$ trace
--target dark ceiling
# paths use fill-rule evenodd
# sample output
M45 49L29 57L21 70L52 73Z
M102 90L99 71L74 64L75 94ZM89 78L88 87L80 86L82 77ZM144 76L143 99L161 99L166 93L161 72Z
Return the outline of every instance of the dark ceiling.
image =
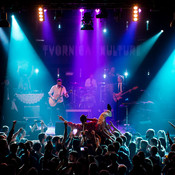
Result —
M86 8L103 8L101 7L108 8L131 8L134 3L138 3L141 7L158 10L166 9L167 10L175 10L175 1L171 0L145 0L136 1L134 0L1 0L0 3L0 7L8 10L25 9L32 8L36 6L41 4L47 7L48 8L56 8L71 9L83 7Z

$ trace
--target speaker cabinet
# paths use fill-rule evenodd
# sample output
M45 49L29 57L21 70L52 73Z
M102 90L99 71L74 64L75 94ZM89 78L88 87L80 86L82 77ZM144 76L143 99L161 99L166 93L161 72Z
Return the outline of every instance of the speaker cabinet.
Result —
M26 118L31 117L39 117L40 115L40 106L24 106L24 117L28 117Z

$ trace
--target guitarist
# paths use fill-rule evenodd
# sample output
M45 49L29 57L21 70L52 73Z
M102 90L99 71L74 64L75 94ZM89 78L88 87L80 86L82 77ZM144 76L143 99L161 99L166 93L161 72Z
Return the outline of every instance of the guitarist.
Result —
M66 117L66 112L64 102L63 96L67 98L69 97L68 93L67 93L66 89L62 84L62 79L58 78L60 79L57 79L57 84L52 86L49 92L48 93L51 98L52 98L53 102L55 102L55 104L53 108L52 115L52 122L54 118L55 121L56 119L57 121L57 115L61 115L65 117Z
M114 119L115 121L119 121L120 122L123 118L123 112L121 108L120 107L121 103L122 105L123 100L122 96L121 96L124 90L124 82L123 84L124 80L124 77L122 75L118 75L117 79L117 83L114 89L115 91L115 95L114 99L115 103L114 114Z

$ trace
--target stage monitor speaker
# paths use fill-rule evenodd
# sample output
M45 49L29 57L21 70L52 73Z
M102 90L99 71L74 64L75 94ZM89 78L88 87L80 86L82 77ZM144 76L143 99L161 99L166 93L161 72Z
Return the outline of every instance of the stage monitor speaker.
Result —
M63 122L56 122L55 129L55 135L64 135L64 133L65 127ZM71 129L68 125L67 129L68 135L70 133Z
M40 106L24 106L24 117L39 117L40 115Z

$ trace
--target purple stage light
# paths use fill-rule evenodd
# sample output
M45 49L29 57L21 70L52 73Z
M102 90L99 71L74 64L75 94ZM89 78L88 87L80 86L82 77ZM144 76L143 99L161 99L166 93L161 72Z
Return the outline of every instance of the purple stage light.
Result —
M100 9L95 9L95 12L98 13L100 12Z
M142 10L139 8L138 11L140 14Z
M47 9L44 9L44 12L47 12Z
M80 9L81 14L83 11L84 13L84 9Z

